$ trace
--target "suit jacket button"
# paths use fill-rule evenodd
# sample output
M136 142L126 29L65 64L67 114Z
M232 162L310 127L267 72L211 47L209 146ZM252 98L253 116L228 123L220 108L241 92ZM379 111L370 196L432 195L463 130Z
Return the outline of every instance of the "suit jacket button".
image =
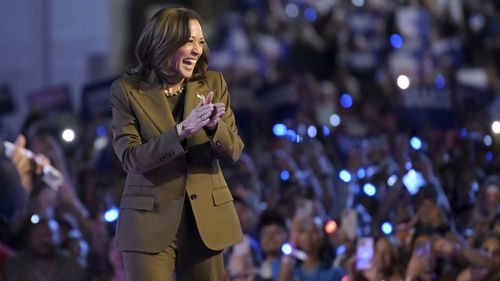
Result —
M196 200L197 199L197 195L196 194L192 194L191 196L190 194L190 199L192 200Z

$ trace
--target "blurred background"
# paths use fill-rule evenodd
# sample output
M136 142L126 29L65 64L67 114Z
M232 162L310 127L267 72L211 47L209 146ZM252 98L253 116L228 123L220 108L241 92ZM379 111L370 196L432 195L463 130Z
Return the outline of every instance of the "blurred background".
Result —
M363 268L352 269L349 258L356 257L357 237L397 238L405 255L400 259L405 273L412 261L411 229L424 229L448 242L478 251L485 239L500 229L500 85L500 0L276 0L212 1L50 0L17 0L1 3L0 15L0 138L13 142L20 132L27 136L28 148L37 153L44 153L65 176L65 184L56 191L40 181L35 184L23 212L2 226L2 241L7 248L6 257L37 244L29 239L34 227L44 221L54 230L52 219L57 222L59 236L51 247L72 253L91 280L122 280L119 254L111 244L125 175L111 147L109 93L111 82L122 74L126 66L134 62L135 43L147 19L164 4L176 3L195 9L205 20L205 35L210 51L209 68L222 72L228 84L240 134L246 145L242 159L234 166L224 165L224 174L234 197L246 237L245 251L227 251L228 280L271 280L261 267L271 255L261 244L262 231L270 221L268 212L283 219L285 238L292 234L293 222L304 213L319 219L332 254L331 263L347 275L363 274ZM477 266L485 272L483 278L498 278L499 260L486 255L486 261L478 265L466 258L449 267L437 266L434 274L446 276L438 270L450 269L453 279ZM436 256L449 257L453 252L438 249ZM439 214L428 212L431 203ZM500 239L496 255L500 258Z

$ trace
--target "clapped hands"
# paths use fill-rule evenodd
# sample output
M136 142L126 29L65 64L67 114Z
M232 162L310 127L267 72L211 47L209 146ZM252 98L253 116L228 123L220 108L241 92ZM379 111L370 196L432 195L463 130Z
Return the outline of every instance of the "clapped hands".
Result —
M212 103L213 93L211 90L206 97L200 94L201 104L209 105L213 105L213 110L208 122L205 126L206 128L210 130L214 130L216 127L221 117L225 112L225 105L222 103Z
M211 90L206 97L202 95L198 95L200 102L192 111L185 120L184 120L179 124L177 129L180 137L182 139L191 135L199 131L200 129L205 128L209 130L214 130L216 127L221 117L225 112L225 105L222 103L212 103L213 93Z

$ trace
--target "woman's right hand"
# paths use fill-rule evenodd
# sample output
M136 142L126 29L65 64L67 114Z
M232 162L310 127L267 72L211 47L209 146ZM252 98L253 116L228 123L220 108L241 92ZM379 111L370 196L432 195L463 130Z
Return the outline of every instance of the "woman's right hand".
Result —
M181 139L183 139L197 132L201 129L206 125L207 125L210 120L210 116L212 115L214 108L213 104L203 104L201 101L198 106L194 108L187 118L180 123L181 128L178 132Z

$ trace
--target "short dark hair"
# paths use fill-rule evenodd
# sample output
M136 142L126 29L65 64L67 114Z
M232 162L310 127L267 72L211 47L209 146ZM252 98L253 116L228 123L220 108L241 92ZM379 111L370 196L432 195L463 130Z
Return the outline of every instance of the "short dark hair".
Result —
M189 24L190 20L197 20L202 26L202 19L200 15L193 10L177 5L170 5L161 9L152 16L146 24L141 34L137 43L135 52L137 61L135 65L129 66L126 72L131 75L136 74L145 79L149 76L152 71L161 72L168 61L174 56L176 51L188 41L190 37L190 33ZM205 77L208 65L209 51L207 44L203 44L203 51L196 65L191 79L204 79Z
M258 232L260 233L264 227L273 224L275 224L281 227L286 231L288 230L288 229L285 218L283 216L278 210L274 209L266 209L260 214L259 219L257 226Z

